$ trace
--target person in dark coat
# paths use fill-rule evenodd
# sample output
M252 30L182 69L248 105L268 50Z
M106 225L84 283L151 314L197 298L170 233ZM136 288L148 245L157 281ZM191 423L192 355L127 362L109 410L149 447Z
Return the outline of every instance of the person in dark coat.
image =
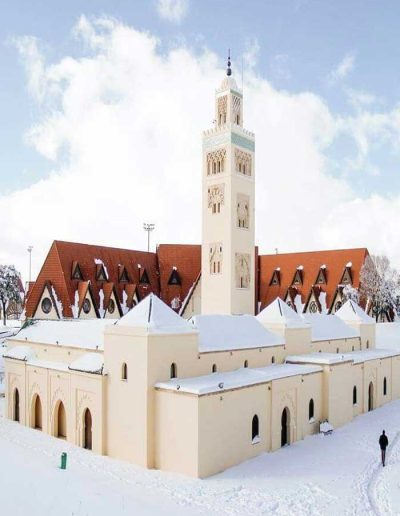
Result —
M386 449L388 445L388 439L385 433L385 429L384 431L383 429L382 434L379 439L379 443L381 451L382 466L384 467L385 466L386 450Z

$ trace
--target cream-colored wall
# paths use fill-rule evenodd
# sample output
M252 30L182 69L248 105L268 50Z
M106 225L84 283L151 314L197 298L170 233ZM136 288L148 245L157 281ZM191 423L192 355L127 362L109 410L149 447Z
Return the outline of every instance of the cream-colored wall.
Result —
M190 299L182 314L182 318L188 319L193 316L201 313L201 280L200 278L193 291Z
M319 341L312 341L308 352L337 353L344 353L354 351L359 351L361 348L361 342L359 337L353 337L351 338L343 339L339 339Z
M324 404L324 419L328 419L329 423L335 428L343 425L351 421L353 417L353 406L352 399L353 383L352 370L353 372L352 362L346 362L327 366L324 366L324 385L325 389Z
M62 345L44 344L22 340L17 340L13 339L7 341L7 346L9 350L16 346L27 345L34 350L38 359L43 360L47 360L62 363L69 364L80 357L84 354L90 352L103 354L103 351L94 349L95 350L90 350L82 348Z
M40 398L42 409L42 431L51 435L56 435L56 421L58 405L61 400L66 410L67 432L67 441L83 447L83 416L87 407L90 411L92 418L92 447L93 451L100 454L105 453L104 422L105 411L103 390L104 377L100 375L95 375L73 371L58 370L26 364L26 362L9 359L5 359L7 371L7 389L6 394L7 414L9 418L13 420L13 394L15 387L18 387L20 395L20 422L28 426L33 426L33 402L38 394Z
M188 395L179 395L173 392L167 391L157 390L155 394L155 457L154 464L155 468L167 471L171 471L185 474L194 477L198 477L198 431L199 427L198 406L198 400L196 396Z

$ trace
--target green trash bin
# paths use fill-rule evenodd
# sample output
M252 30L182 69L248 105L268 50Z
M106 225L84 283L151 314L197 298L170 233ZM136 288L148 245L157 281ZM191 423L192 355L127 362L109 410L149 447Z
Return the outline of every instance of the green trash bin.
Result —
M61 469L65 470L67 465L67 453L65 452L63 452L61 456Z

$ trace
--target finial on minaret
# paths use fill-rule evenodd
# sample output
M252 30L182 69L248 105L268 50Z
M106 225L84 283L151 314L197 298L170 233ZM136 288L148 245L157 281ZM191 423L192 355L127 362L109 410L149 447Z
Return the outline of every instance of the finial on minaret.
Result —
M232 74L231 66L230 53L230 49L228 49L228 54L227 71L227 76L231 76Z

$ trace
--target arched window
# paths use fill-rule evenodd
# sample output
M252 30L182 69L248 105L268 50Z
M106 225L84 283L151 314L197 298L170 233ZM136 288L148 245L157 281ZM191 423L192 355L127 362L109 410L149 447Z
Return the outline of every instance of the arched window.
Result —
M89 408L86 408L86 409L83 416L83 447L86 449L91 450L92 448L92 417Z
M271 363L274 364L275 362L275 358L276 357L272 356Z
M217 368L216 364L213 364L212 367L212 371L213 373L217 372Z
M257 415L254 415L252 421L252 441L257 438L259 437L259 420Z
M66 413L64 405L62 401L60 401L56 410L56 421L55 436L64 439L66 439L67 435L67 424Z
M127 380L128 378L128 373L127 364L125 363L122 364L121 379L123 380Z
M314 403L313 399L310 399L309 404L309 420L312 420L314 417Z
M367 340L366 343L366 348L369 349L369 340Z
M336 353L339 353L339 348L337 348L336 351Z
M175 363L172 363L170 367L170 379L177 378L177 367Z
M244 363L244 367L247 368L248 366L248 360L245 360Z
M386 396L387 394L387 381L386 377L384 377L383 384L383 395Z
M20 411L19 396L19 392L17 388L15 388L14 393L14 409L13 420L17 422L21 421L20 420Z
M357 403L357 388L355 385L353 388L353 405L356 405Z

